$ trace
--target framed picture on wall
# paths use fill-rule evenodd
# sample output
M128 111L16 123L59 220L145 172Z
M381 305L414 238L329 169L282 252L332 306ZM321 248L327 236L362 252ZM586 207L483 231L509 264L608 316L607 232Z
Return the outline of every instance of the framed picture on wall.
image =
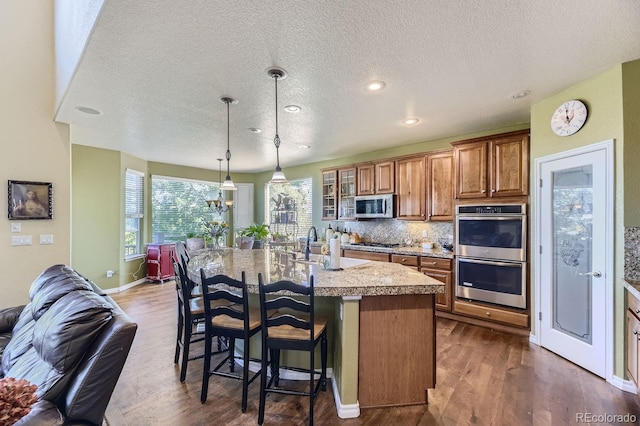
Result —
M8 218L12 220L52 219L52 183L8 180Z

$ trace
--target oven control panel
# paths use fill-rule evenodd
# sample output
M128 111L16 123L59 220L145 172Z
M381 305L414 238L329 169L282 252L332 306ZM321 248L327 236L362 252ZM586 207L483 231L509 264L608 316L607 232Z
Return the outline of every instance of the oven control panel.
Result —
M504 204L502 205L460 205L456 206L457 214L476 214L499 215L522 215L526 214L526 204Z

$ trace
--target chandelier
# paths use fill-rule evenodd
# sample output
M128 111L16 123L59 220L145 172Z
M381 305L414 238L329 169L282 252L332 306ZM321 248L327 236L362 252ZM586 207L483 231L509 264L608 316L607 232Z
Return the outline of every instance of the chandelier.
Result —
M215 213L221 214L227 212L233 205L233 200L225 200L222 193L222 185L218 191L217 198L209 197L205 201L210 209ZM219 182L222 182L221 171L221 164L223 160L222 158L218 158L219 164Z
M275 170L269 183L275 184L279 184L288 183L288 181L283 173L279 163L279 148L281 142L278 133L278 105L277 88L278 78L283 79L286 77L286 73L283 69L275 67L267 70L268 75L275 80L275 119L276 131L274 139L274 144L276 148L277 162Z

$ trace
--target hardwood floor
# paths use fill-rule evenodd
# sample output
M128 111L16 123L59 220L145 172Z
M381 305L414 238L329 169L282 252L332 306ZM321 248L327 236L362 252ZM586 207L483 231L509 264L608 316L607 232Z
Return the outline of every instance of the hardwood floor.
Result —
M360 418L343 420L337 417L331 386L316 399L314 420L317 425L552 425L576 424L578 412L596 415L636 415L635 425L640 417L640 399L635 395L618 390L601 379L546 350L529 343L528 339L446 319L437 319L437 387L429 392L429 404L396 408L362 410ZM200 403L202 360L189 362L186 382L179 383L179 366L173 363L176 326L176 295L174 281L161 284L144 284L112 296L139 326L132 349L106 413L108 425L257 425L259 381L250 384L248 408L245 414L240 411L241 381L211 377L208 400L204 405ZM308 398L269 394L267 398L265 425L305 425L308 411Z

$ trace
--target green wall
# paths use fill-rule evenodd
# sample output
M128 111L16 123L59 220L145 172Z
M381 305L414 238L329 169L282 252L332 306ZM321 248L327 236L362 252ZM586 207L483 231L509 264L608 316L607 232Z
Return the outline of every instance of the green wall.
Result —
M121 207L120 152L111 150L99 149L73 144L72 152L72 265L85 276L103 288L118 287L118 275L107 279L106 270L111 269L117 272L120 268L120 235Z
M625 146L625 124L623 112L622 93L623 82L622 75L622 66L617 66L590 79L565 90L533 106L531 113L531 141L530 145L531 175L535 174L534 161L538 158L611 139L615 140L615 191L614 224L615 242L614 265L614 374L620 377L624 377L624 270L624 208L626 195L624 189L625 179L623 153ZM559 137L552 132L550 125L550 118L554 110L564 102L571 99L581 99L587 106L589 114L584 127L577 133L568 137ZM532 319L539 310L535 305L535 269L531 268ZM531 202L530 211L535 212L535 182L531 178ZM531 222L531 236L536 235L535 222ZM534 249L532 265L537 264ZM532 320L532 333L535 333L535 324Z

